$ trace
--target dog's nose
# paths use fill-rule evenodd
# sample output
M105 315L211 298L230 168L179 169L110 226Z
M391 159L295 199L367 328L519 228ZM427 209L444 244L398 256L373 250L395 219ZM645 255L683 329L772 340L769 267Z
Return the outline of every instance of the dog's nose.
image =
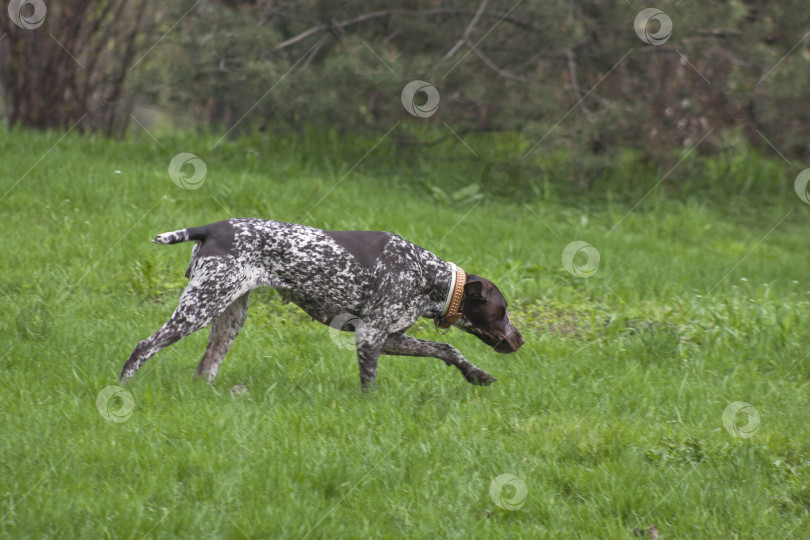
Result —
M524 343L524 340L517 328L513 327L512 340L515 346L514 347L515 350L519 349Z

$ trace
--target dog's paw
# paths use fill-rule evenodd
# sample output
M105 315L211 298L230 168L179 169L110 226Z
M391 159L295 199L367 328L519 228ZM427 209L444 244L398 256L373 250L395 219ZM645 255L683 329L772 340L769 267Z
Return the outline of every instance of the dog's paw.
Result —
M474 385L487 386L497 381L498 380L486 372L478 368L474 368L464 375L466 381Z

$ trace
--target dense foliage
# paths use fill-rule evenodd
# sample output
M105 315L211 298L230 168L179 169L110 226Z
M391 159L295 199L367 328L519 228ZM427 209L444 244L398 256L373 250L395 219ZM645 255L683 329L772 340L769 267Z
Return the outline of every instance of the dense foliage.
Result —
M75 0L61 4L49 3L44 25L34 30L19 29L6 20L0 23L8 35L0 43L7 116L12 123L69 126L89 106L85 94L57 81L35 78L35 72L74 64L56 41L74 35L85 38L62 41L86 70L73 65L76 76L101 93L104 111L117 108L121 123L130 120L131 104L144 105L196 125L238 132L299 130L309 125L382 135L403 119L434 125L436 132L427 142L445 142L475 131L520 131L539 143L530 152L571 151L586 160L613 164L616 150L633 147L657 162L681 148L712 152L743 142L782 154L787 159L810 156L810 122L806 88L810 82L810 13L802 3L751 1L661 4L672 25L671 35L659 45L646 44L634 31L635 18L644 6L626 2L485 0L478 4L458 0L391 2L230 0L161 4L147 0L95 0L94 7L68 17ZM441 101L433 116L415 119L405 111L399 97L404 85L418 78L437 88ZM35 95L46 93L72 114L36 114L16 88L22 75L31 80L24 90ZM426 142L398 129L390 135L402 145ZM644 28L653 36L662 31L662 18L652 18ZM117 23L142 29L142 35L112 31ZM103 38L109 46L101 55L89 46ZM110 80L127 83L125 87L104 90ZM120 19L101 18L115 6ZM134 117L147 124L151 116L143 110ZM144 2L147 21L139 22Z

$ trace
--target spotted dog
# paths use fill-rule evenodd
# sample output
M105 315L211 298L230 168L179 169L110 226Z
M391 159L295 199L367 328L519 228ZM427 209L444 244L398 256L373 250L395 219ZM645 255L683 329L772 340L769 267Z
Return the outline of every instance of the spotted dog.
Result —
M157 351L212 323L208 346L196 370L213 382L221 362L245 322L251 289L264 286L276 288L284 300L293 302L319 322L354 332L362 390L375 387L379 354L438 358L459 369L469 383L487 385L497 380L472 364L449 344L417 339L404 334L420 316L433 319L440 328L456 327L472 334L500 353L514 353L523 343L523 338L507 316L507 302L493 282L469 273L392 233L365 231L327 231L301 225L256 219L233 219L161 234L153 242L167 244L195 241L186 275L190 280L173 315L155 334L137 344L123 368L119 379L126 382Z

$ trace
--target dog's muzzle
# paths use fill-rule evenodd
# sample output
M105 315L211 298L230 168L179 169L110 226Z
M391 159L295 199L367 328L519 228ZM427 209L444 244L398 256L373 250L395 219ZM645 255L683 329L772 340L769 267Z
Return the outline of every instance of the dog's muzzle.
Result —
M507 354L516 352L524 343L523 339L517 328L510 324L505 333L501 333L496 336L492 336L484 334L474 334L495 351L500 353Z

